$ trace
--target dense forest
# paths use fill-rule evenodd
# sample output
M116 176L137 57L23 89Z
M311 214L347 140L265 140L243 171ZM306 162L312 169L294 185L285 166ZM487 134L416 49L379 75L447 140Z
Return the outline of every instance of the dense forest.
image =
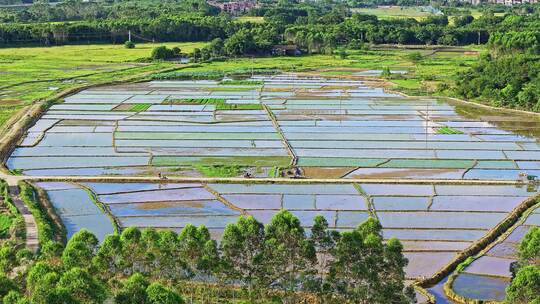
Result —
M519 258L518 261L511 264L511 269L513 276L512 282L507 289L507 303L513 304L530 303L540 303L540 227L532 227L522 240L519 247L518 254Z
M342 46L356 46L362 43L432 44L459 45L486 43L493 33L539 28L540 22L537 15L518 16L514 15L498 16L488 12L476 19L469 15L458 15L452 23L447 16L432 16L420 21L413 18L395 19L378 19L374 16L352 13L350 7L344 2L328 2L297 3L284 0L275 5L259 8L257 13L264 17L264 23L239 22L227 15L218 13L215 8L199 0L139 4L130 2L122 2L108 5L70 1L58 5L36 4L23 11L0 11L0 45L33 44L47 45L96 42L123 43L128 37L128 31L132 32L135 40L146 41L209 41L216 38L227 39L238 39L234 35L240 32L254 45L241 48L248 54L269 54L271 44L295 43L305 50L314 53Z
M539 28L534 29L523 23L528 30L517 31L514 27L505 32L494 33L490 38L488 45L490 53L486 55L471 69L459 75L456 90L457 95L469 99L476 99L487 102L495 106L508 107L539 112L540 108L540 33ZM521 24L521 19L512 18L514 25Z
M402 253L402 246L396 238L383 242L382 228L377 220L370 218L350 232L329 231L325 217L317 216L308 238L298 219L287 211L279 211L265 227L252 217L240 217L236 223L227 226L219 243L211 239L208 228L188 225L178 233L168 230L126 228L119 234L110 235L100 244L94 235L84 229L72 236L65 247L51 240L44 243L38 255L34 257L26 250L17 250L7 242L0 249L0 296L5 304L103 303L107 299L114 299L114 303L183 304L182 296L191 298L197 286L202 287L202 297L205 301L218 302L238 296L251 303L262 301L266 303L288 301L296 304L303 298L315 297L326 303L414 303L414 291L404 286L406 260ZM239 289L236 296L226 293Z

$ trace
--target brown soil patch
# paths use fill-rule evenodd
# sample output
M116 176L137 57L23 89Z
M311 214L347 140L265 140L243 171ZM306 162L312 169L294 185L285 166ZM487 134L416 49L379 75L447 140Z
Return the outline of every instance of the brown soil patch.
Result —
M25 103L21 100L7 99L4 99L0 100L0 106L13 106L22 105Z
M305 177L312 178L340 178L355 169L355 167L302 167L303 172Z
M113 107L113 111L126 111L130 110L133 106L133 104L121 104L119 105L114 108Z
M408 169L404 170L383 172L375 172L369 173L353 174L347 177L354 178L371 178L376 179L399 178L409 178L412 176L417 176L422 175L427 178L431 175L439 174L452 173L458 173L462 172L462 169Z

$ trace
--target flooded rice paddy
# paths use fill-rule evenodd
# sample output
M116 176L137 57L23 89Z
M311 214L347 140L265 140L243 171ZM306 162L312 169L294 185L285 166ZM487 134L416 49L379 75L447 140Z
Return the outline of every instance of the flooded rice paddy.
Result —
M244 167L286 167L297 164L306 177L327 177L328 169L333 169L332 177L357 178L460 179L516 180L520 172L540 175L540 148L535 137L540 129L540 120L534 116L521 116L481 109L431 98L408 98L373 87L359 80L300 76L292 74L274 76L253 76L264 85L223 85L213 81L162 81L89 89L66 98L64 103L53 105L27 133L6 163L8 168L30 175L141 175L162 172L199 175L198 166L221 165L236 165ZM269 170L260 170L257 176L265 175Z
M490 246L485 252L479 256L457 276L452 287L457 294L473 299L486 301L490 300L503 301L505 298L505 289L510 283L512 276L510 269L510 264L518 260L518 253L519 243L531 227L540 226L540 222L536 220L540 213L540 209L536 208L531 213L527 215L504 236Z
M208 226L214 238L219 239L224 228L245 213L266 224L281 209L289 209L308 231L316 215L324 215L333 230L350 230L370 216L379 218L385 238L397 237L403 243L409 264L405 270L409 279L430 277L499 223L518 205L537 191L535 186L496 185L404 184L356 183L353 179L517 180L521 173L540 176L540 145L536 142L540 129L540 120L535 116L510 114L428 97L404 97L360 80L286 74L273 76L253 76L263 85L223 85L215 81L159 81L89 89L69 97L62 103L53 105L19 142L6 164L8 168L24 175L47 176L154 175L159 172L169 175L197 177L206 174L201 168L218 165L239 167L257 177L275 176L276 169L295 167L304 178L344 178L352 182L341 184L317 184L279 183L275 184L241 183L76 183L39 182L63 221L69 236L83 228L89 229L101 239L107 234L131 226L178 230L189 224ZM478 299L501 299L509 279L508 264L516 258L515 247L529 226L540 225L540 212L535 211L506 238L472 263L455 281L454 290L460 294ZM430 290L442 300L442 282Z
M403 242L405 253L410 262L406 270L408 277L412 279L430 276L500 222L512 208L532 194L527 188L508 185L495 186L429 185L346 184L254 184L232 183L205 184L199 183L77 183L64 184L43 182L37 185L46 189L51 201L60 212L63 219L69 217L72 229L87 228L100 234L105 228L112 232L110 216L119 229L130 226L145 228L172 229L179 232L188 223L207 226L215 238L219 239L226 225L236 221L239 215L251 215L263 223L267 223L280 209L285 208L297 216L308 231L316 215L324 215L332 229L341 230L353 229L369 216L377 217L382 223L384 238L396 237ZM88 226L85 215L102 219ZM85 189L89 191L104 208L97 208ZM501 202L507 200L507 206L501 208ZM502 272L506 265L498 265ZM489 270L496 271L494 267L487 266Z

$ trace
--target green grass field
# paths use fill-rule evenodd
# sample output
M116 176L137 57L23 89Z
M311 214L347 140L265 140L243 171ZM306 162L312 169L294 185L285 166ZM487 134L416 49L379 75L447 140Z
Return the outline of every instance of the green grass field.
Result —
M137 59L150 56L151 51L155 46L164 45L170 47L177 46L181 48L182 52L190 52L196 47L201 47L205 43L170 43L156 44L149 43L145 44L137 44L135 49L127 49L122 45L75 45L48 47L34 47L0 48L0 127L16 112L33 101L51 97L68 88L124 79L170 67L175 67L174 63L167 62L145 63L137 63Z
M368 15L376 15L379 19L402 18L414 18L419 20L428 16L433 14L432 13L424 11L419 7L408 7L392 6L390 7L362 8L353 9L353 13L354 12L360 13Z
M150 109L151 104L144 103L142 104L136 104L132 106L129 110L131 112L141 112L146 111L149 107Z
M240 16L242 17L238 17L235 19L239 22L243 22L260 23L264 23L264 17L252 16Z

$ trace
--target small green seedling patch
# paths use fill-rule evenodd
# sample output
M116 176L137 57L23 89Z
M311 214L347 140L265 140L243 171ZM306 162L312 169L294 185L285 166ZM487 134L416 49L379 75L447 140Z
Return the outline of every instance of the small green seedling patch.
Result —
M144 103L142 104L134 104L134 105L130 107L128 111L133 112L142 112L147 110L151 105L151 104Z
M163 104L171 104L175 105L186 104L204 104L215 105L217 110L262 110L262 104L228 104L225 99L221 98L191 98L189 99L170 99L163 101Z
M252 86L256 86L263 85L263 81L249 80L224 80L219 83L221 85L239 85Z
M243 167L236 165L212 165L208 166L199 165L195 166L197 170L207 177L235 177L240 175L243 169Z
M444 127L437 128L437 131L436 129L437 134L464 134L463 132L447 126L442 126Z

